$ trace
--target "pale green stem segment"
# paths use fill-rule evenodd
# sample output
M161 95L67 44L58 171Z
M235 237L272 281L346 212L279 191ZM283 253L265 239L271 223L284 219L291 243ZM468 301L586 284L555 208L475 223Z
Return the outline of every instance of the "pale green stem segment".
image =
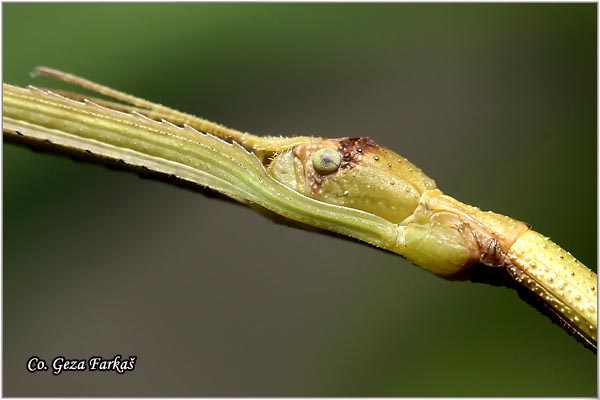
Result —
M106 158L208 187L244 203L255 204L289 219L354 238L401 255L418 265L440 276L454 279L475 264L506 269L516 281L537 295L566 329L590 347L595 349L597 324L597 278L595 274L547 238L533 231L524 223L461 203L437 190L433 181L407 160L365 138L326 139L307 137L279 138L254 136L117 91L73 75L40 67L37 73L65 81L130 104L134 107L66 92L62 95L30 87L25 89L3 84L4 132L6 137L51 145L100 158Z
M68 148L118 160L137 167L150 169L211 188L237 200L256 204L284 217L303 223L356 238L378 247L388 248L396 236L396 226L380 217L362 211L320 202L307 197L281 184L268 175L264 167L255 156L236 143L229 143L189 127L183 128L167 123L155 121L139 115L126 114L98 106L90 102L80 103L49 92L31 88L25 89L3 84L4 129L7 134L22 135Z

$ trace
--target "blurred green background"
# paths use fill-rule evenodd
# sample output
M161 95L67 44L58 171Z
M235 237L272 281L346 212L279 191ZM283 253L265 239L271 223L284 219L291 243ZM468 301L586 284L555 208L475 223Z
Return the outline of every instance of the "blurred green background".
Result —
M7 144L4 148L4 396L545 396L597 396L597 357L507 289L465 282L447 282L397 257L354 242L278 225L248 208L125 173ZM368 136L420 165L445 192L465 202L526 221L596 269L596 4L3 4L3 81L14 84L63 87L46 79L29 77L34 66L45 65L78 74L122 90L256 134ZM139 356L135 371L120 376L115 373L27 373L25 365L29 356L86 358L95 355L111 358L117 354Z

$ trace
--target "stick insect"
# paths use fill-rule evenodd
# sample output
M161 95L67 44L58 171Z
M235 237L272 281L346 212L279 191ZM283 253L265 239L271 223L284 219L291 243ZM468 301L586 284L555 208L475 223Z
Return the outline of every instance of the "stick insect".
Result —
M597 332L597 276L569 253L525 223L508 217L461 203L438 189L434 181L408 160L365 137L333 139L314 137L262 137L239 131L127 94L70 74L47 68L37 68L38 74L76 85L111 99L107 100L64 91L39 89L31 86L24 88L3 84L3 129L5 139L58 151L81 153L97 161L120 163L135 169L150 171L211 189L242 203L263 209L298 223L352 238L397 254L444 279L494 280L498 273L568 332L590 349L596 352Z

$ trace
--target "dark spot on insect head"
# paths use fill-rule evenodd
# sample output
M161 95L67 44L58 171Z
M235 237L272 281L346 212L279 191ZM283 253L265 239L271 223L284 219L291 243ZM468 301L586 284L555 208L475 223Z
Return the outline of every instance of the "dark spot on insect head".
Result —
M340 169L352 168L369 150L379 147L374 141L366 137L357 137L355 138L345 138L339 140L339 150L342 155L342 159L343 161Z

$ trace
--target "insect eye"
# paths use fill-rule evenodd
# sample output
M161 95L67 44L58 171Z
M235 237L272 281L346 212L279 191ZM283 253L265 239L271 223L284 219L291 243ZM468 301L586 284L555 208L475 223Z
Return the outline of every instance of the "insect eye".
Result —
M338 170L341 164L342 160L340 153L336 150L332 148L324 148L315 152L312 157L312 161L314 169L319 173L325 175L330 174Z

